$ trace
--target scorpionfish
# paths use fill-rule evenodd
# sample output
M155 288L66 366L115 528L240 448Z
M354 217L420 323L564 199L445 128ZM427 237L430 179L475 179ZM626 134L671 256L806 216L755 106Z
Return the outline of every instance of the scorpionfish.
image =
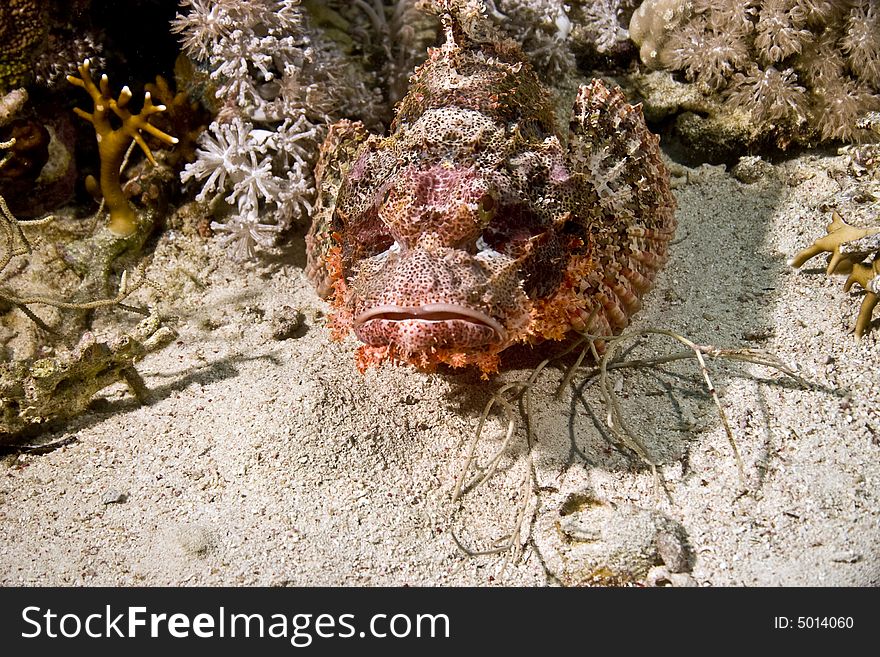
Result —
M498 369L500 352L512 345L563 339L573 331L609 336L624 329L665 261L676 223L668 173L660 158L659 139L647 129L640 107L628 104L621 90L595 79L579 88L568 126L557 126L553 100L515 42L503 37L473 9L474 0L433 0L446 37L443 45L429 50L427 61L413 72L407 94L397 106L388 137L369 134L360 123L343 120L331 126L316 167L318 193L312 227L307 238L307 272L321 295L332 299L334 335L339 339L352 331L363 343L356 358L360 370L389 359L429 370L442 363L455 367L476 365L485 377Z

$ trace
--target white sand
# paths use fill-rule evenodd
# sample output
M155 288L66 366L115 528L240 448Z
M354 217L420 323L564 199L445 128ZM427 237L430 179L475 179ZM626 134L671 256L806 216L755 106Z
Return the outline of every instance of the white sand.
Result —
M359 374L353 365L354 339L334 344L323 325L327 308L304 279L302 244L271 262L242 267L228 261L214 244L168 231L161 240L150 276L165 280L171 296L164 304L179 316L179 341L146 359L140 367L157 401L140 408L122 385L106 390L94 410L41 440L76 439L49 453L8 456L0 472L0 570L3 584L79 585L362 584L515 584L578 583L597 568L640 577L657 556L655 528L679 523L690 545L693 580L704 585L877 585L880 581L880 412L880 328L857 342L851 334L861 295L842 291L842 279L825 277L821 257L795 273L785 260L822 234L830 215L818 203L840 187L825 171L841 167L842 158L803 157L783 165L758 184L744 185L718 169L702 169L677 188L680 229L669 263L634 324L672 329L706 344L767 349L798 368L816 388L802 390L764 367L709 364L744 459L750 493L740 496L736 465L715 409L692 362L615 373L627 418L663 471L672 500L657 496L650 471L613 444L601 429L605 410L593 382L576 398L569 388L557 402L552 396L562 374L553 368L540 377L531 401L536 443L532 453L540 490L530 498L522 558L464 557L451 538L452 529L470 546L485 548L509 532L528 459L522 431L508 450L497 473L458 505L450 497L483 405L500 383L528 376L526 370L507 370L487 384L470 372L426 374L391 365ZM494 415L479 451L485 458L504 436L503 419ZM305 323L292 339L275 340L271 332L299 310ZM657 338L638 350L640 355L678 350L673 342Z

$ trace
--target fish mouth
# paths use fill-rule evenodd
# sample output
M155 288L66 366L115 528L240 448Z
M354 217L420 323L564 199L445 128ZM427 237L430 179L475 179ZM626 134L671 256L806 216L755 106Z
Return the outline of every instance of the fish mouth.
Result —
M490 329L495 333L495 340L503 344L507 339L507 332L499 322L487 314L475 309L456 304L444 303L431 303L417 306L404 306L392 304L385 304L373 307L361 313L354 319L353 323L355 330L363 327L369 322L379 319L382 323L391 322L410 322L415 321L427 324L446 324L461 323L471 325L475 328Z

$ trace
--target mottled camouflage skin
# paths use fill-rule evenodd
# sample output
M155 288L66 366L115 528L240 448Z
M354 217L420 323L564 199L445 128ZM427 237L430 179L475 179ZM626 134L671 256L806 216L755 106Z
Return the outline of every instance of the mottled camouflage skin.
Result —
M388 138L368 134L358 123L342 122L332 127L318 166L319 199L308 243L308 272L322 295L333 297L335 333L342 336L351 329L364 344L357 358L362 368L386 359L409 362L426 369L443 362L456 367L475 364L486 374L497 369L499 353L512 344L564 338L572 329L610 335L625 327L663 262L675 227L674 202L655 136L647 130L640 109L627 104L621 92L596 80L580 88L567 134L556 129L551 98L515 44L495 36L485 27L478 36L460 14L441 12L447 39L413 75L408 95L400 102Z

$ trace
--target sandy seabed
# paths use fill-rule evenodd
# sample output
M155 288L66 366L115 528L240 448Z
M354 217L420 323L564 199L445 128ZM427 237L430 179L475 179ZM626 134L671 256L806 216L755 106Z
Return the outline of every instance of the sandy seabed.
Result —
M625 416L659 468L670 495L659 495L650 469L613 442L604 427L605 408L594 381L579 376L556 398L562 367L545 369L530 396L534 445L527 447L521 425L491 478L456 502L451 499L483 406L502 383L525 378L539 358L518 355L489 383L469 371L426 373L389 365L359 374L354 363L355 339L333 343L325 326L327 309L303 275L304 253L300 242L283 256L243 266L230 262L216 244L167 231L160 239L149 274L169 289L161 309L177 316L178 340L139 365L156 401L141 407L121 384L105 390L90 411L40 440L70 440L52 452L7 455L0 470L0 574L4 585L532 585L643 581L720 585L880 585L880 329L857 341L851 332L862 295L842 291L842 277L826 277L821 257L795 272L785 261L822 234L831 214L822 202L841 188L834 175L844 158L813 154L776 166L757 183L743 184L718 167L676 171L679 228L669 261L633 326L671 329L699 343L767 350L795 367L812 386L806 389L765 367L708 362L745 464L746 493L720 419L693 361L613 373ZM472 549L489 549L511 533L530 467L538 485L530 490L518 555L464 556L452 536ZM504 439L506 420L493 413L476 453L483 463ZM681 349L671 340L651 337L627 355L644 358Z

